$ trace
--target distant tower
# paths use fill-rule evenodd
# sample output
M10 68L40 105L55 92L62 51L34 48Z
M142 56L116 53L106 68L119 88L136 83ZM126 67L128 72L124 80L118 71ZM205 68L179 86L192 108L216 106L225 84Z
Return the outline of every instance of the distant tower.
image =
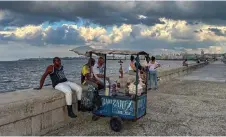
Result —
M202 49L201 54L203 57L204 55L204 51Z

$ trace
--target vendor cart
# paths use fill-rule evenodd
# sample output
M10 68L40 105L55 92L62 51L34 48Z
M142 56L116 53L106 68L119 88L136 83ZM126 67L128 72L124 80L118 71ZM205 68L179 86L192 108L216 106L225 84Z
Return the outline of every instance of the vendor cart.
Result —
M143 83L145 84L141 94L139 96L138 91L139 78L138 69L138 64L136 67L136 72L134 72L135 84L135 94L128 94L122 93L125 89L121 88L120 90L121 92L117 91L115 95L106 95L106 78L107 58L106 60L107 55L112 54L117 55L115 54L124 55L132 55L136 56L136 62L139 62L139 56L148 56L147 52L141 51L136 51L114 50L89 50L91 51L87 51L87 53L90 57L91 58L93 53L94 55L105 57L104 82L105 88L98 91L101 98L102 104L98 109L93 111L93 115L92 120L96 120L100 117L110 117L110 126L113 131L117 132L121 131L123 125L123 121L126 120L136 121L146 115L147 99L147 82ZM147 75L146 78L148 77Z

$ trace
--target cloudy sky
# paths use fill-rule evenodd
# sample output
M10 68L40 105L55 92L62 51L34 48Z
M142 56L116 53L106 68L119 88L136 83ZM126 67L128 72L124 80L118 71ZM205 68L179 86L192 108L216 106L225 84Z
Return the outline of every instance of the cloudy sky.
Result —
M21 58L39 57L68 56L74 56L76 55L68 50L80 46L90 46L94 48L123 49L145 50L153 54L172 53L188 52L189 53L200 53L201 50L211 53L222 53L226 52L226 2L202 1L192 1L188 2L180 1L169 2L155 1L150 1L142 2L138 1L126 2L121 1L113 2L105 1L107 2L99 1L86 2L72 1L67 2L61 1L57 2L37 1L22 2L22 1L13 2L9 1L4 2L0 1L0 60L15 60Z

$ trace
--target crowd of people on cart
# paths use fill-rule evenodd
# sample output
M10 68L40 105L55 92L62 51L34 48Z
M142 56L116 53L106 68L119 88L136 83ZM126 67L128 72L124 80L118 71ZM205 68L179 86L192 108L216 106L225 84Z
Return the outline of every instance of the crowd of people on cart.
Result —
M78 116L74 114L72 107L72 91L76 91L77 98L78 102L78 110L80 111L83 109L81 104L83 88L84 87L88 85L91 85L96 89L100 90L107 86L104 84L112 85L113 83L117 85L121 83L115 83L115 81L110 79L109 77L105 77L104 73L105 71L105 66L104 62L105 62L104 58L100 56L96 62L94 58L89 58L87 63L82 66L81 73L81 85L73 82L68 81L64 73L63 67L61 64L61 60L58 56L53 59L53 64L48 66L45 72L42 76L40 82L40 86L34 89L38 90L42 89L45 80L48 75L50 76L52 82L52 86L53 88L65 93L66 103L67 104L68 116L72 118L76 118ZM156 69L161 66L160 65L157 61L156 63L155 57L152 56L151 58L147 56L146 59L146 64L142 66L139 61L139 58L135 58L134 56L131 56L129 65L128 66L128 73L130 74L134 74L138 69L138 73L139 79L141 83L141 87L138 86L138 91L143 85L147 84L147 81L145 81L146 77L146 73L149 72L149 79L151 79L148 84L151 85L151 81L154 81L154 85L155 85L154 89L157 89L157 73ZM135 79L131 80L130 78L130 83L127 83L127 89L130 91L127 93L132 93L136 90ZM105 79L107 81L104 81L104 77Z

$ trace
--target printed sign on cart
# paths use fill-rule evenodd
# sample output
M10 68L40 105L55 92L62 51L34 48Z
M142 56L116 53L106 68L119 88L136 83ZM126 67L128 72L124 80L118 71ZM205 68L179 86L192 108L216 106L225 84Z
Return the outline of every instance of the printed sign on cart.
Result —
M94 113L99 114L107 116L115 115L119 115L123 117L129 118L133 118L135 115L135 102L131 100L123 100L112 98L107 98L103 97L102 100L102 106L99 110ZM146 96L143 96L139 98L138 103L137 113L138 117L144 115L146 108Z
M144 96L140 97L140 99L138 101L138 106L137 113L138 117L140 117L144 115L146 110L146 103L147 99L146 101L146 96Z
M121 115L125 115L134 116L134 102L131 100L114 100L116 99L112 100L112 113Z
M110 98L102 98L102 107L100 111L98 112L100 113L108 115L112 114L110 113L121 115L125 115L134 116L134 102L131 100L122 100Z

